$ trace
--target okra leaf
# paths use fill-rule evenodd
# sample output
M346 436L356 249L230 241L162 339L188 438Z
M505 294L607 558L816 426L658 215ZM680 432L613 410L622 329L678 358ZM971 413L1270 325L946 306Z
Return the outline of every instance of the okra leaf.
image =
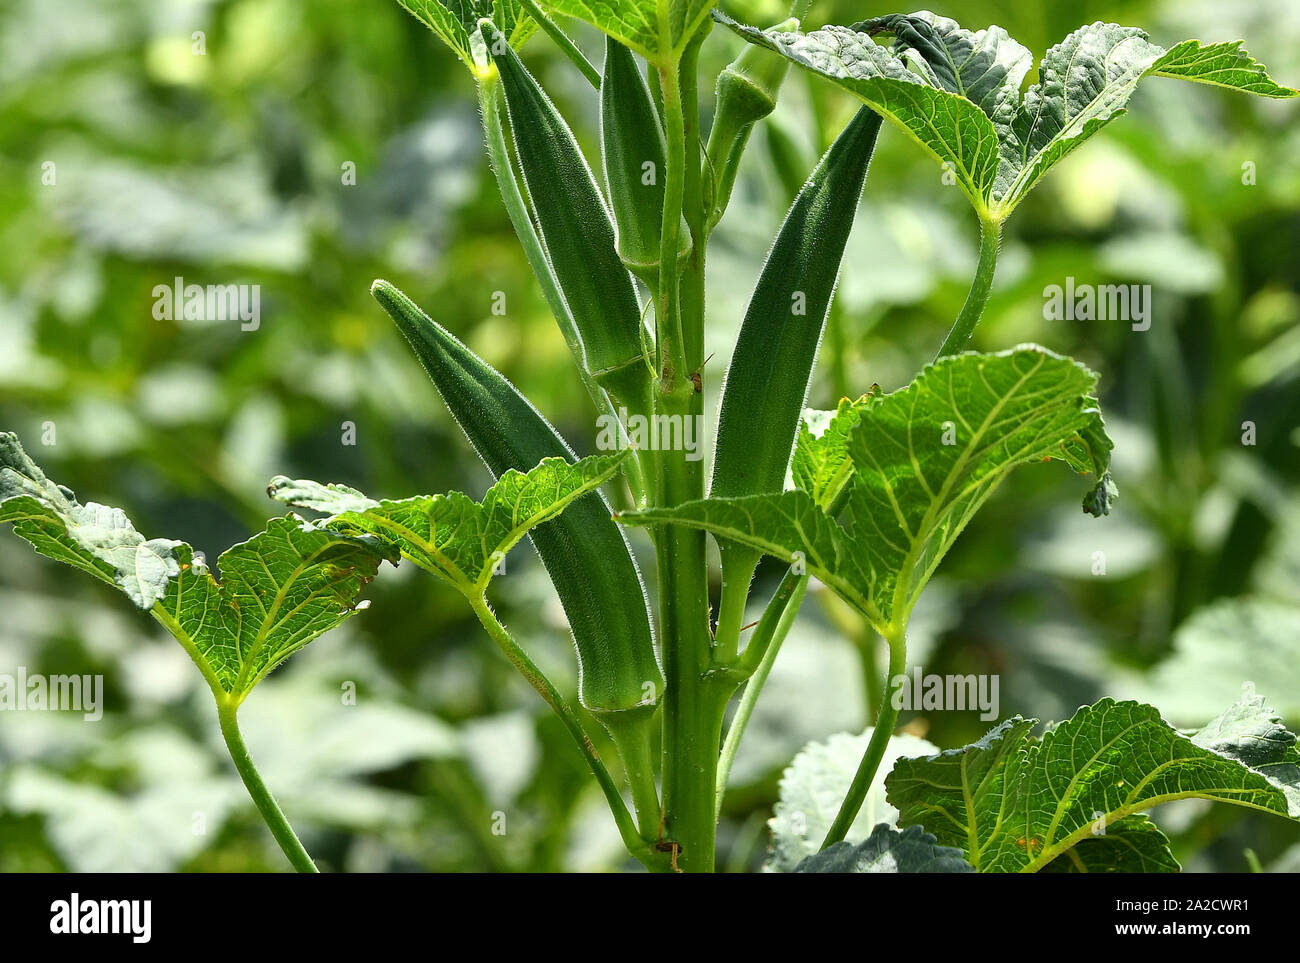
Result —
M375 577L380 560L397 558L376 539L352 537L310 525L293 514L269 521L266 530L224 552L218 560L219 583L202 560L192 555L189 545L180 546L180 572L154 613L189 651L209 679L234 698L241 701L270 672L298 650L355 614L361 589Z
M765 868L770 871L792 872L817 852L849 787L873 732L869 728L861 734L837 733L825 741L809 743L798 752L781 777L778 800L769 824L772 834L772 848ZM895 825L899 812L886 802L883 784L878 781L870 790L846 836L848 845L864 842L878 824ZM881 762L881 770L887 772L899 758L926 756L938 751L933 744L914 736L899 734L891 736Z
M975 871L963 858L960 849L938 845L935 837L914 826L900 832L885 824L879 824L865 841L857 844L841 841L805 859L792 871L798 873L969 873Z
M506 471L479 503L459 492L383 501L373 500L352 488L278 476L269 483L268 494L279 501L329 515L319 524L329 530L352 535L373 535L422 568L449 581L468 597L481 595L506 553L536 526L559 515L570 503L593 491L615 474L627 450L615 454L594 456L571 463L562 458L546 458L529 472Z
M654 63L666 65L673 62L704 22L714 4L713 0L538 0L542 8L586 21Z
M1039 81L1020 94L1030 63L1029 52L998 27L970 32L951 20L923 11L914 14L879 17L846 27L832 26L805 34L759 30L716 17L747 40L770 48L841 86L896 123L941 162L947 163L981 218L1001 223L1052 167L1121 113L1142 77L1150 75L1188 80L1275 98L1295 97L1300 92L1277 84L1238 42L1204 45L1192 39L1165 50L1140 29L1099 22L1078 29L1048 51L1039 67ZM872 40L882 35L894 37L888 48Z
M507 39L511 48L518 49L537 29L537 23L516 0L397 0L405 9L432 30L462 61L472 72L477 70L472 52L470 38L478 28L478 21L482 18L492 19Z
M294 515L269 521L266 530L227 550L219 559L220 583L187 543L162 539L144 540L121 510L91 503L80 505L69 490L49 480L23 450L13 433L0 433L0 521L6 521L41 554L70 565L118 587L139 607L150 611L187 650L215 690L241 700L264 676L295 652L354 613L361 587L374 577L380 560L391 556L376 539L351 537L315 528Z
M1176 873L1182 869L1171 851L1168 838L1144 813L1125 817L1106 827L1104 833L1088 837L1044 867L1042 872L1065 873Z
M904 621L929 577L960 532L1006 474L1017 465L1056 459L1099 479L1084 499L1085 512L1105 515L1116 492L1109 474L1110 441L1105 434L1094 394L1098 375L1079 364L1033 345L995 354L966 354L946 357L927 367L910 386L863 404L846 441L853 472L845 500L843 523L825 512L814 494L798 489L780 494L700 500L669 509L655 509L619 516L627 524L677 523L706 531L792 563L800 563L880 628Z
M830 26L810 32L766 30L742 25L720 13L714 17L750 42L773 50L804 68L832 80L898 126L940 162L951 163L956 181L979 213L988 209L999 164L998 134L988 116L967 98L933 85L909 67L907 61L872 41L867 34L843 26Z
M79 569L123 590L138 607L148 610L166 592L169 581L179 572L178 549L182 543L166 539L144 539L121 510L94 503L80 504L71 491L51 481L23 449L14 433L0 433L0 522L13 522L15 533L29 542L39 554Z
M848 448L850 430L858 424L862 411L876 392L862 396L856 400L842 399L834 412L809 411L800 423L791 464L791 475L795 487L807 492L823 510L829 511L851 479L854 471Z
M1190 737L1171 728L1150 705L1107 699L1080 709L1073 717L1035 740L1029 734L1036 720L1009 719L973 745L927 758L901 760L886 779L887 800L900 810L900 825L922 824L945 845L959 845L980 872L1038 871L1085 841L1075 866L1096 867L1107 852L1113 857L1121 843L1099 844L1096 838L1116 825L1127 843L1141 850L1141 859L1167 863L1155 840L1127 818L1167 801L1193 797L1228 802L1300 820L1300 754L1293 736L1259 697L1247 697Z

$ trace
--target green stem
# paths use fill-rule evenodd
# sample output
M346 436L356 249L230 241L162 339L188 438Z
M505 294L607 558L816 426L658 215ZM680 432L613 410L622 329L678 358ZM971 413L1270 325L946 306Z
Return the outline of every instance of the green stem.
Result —
M682 106L682 92L676 65L659 69L663 101L665 132L665 200L661 226L660 279L656 312L656 338L659 355L661 391L671 390L675 379L680 380L685 374L686 360L678 298L681 272L677 269L680 223L684 196L686 157L685 121Z
M823 850L834 843L843 840L858 814L874 779L896 724L899 711L890 695L892 680L906 671L905 626L890 626L885 638L890 651L889 668L884 691L870 741L844 800L821 846Z
M661 812L651 745L649 719L642 709L627 712L607 713L598 716L609 731L616 744L628 778L641 836L645 840L656 840Z
M590 62L573 41L537 4L534 0L519 0L545 33L554 41L564 55L574 64L593 87L599 91L601 83L601 74Z
M736 661L739 649L739 638L743 623L745 609L753 576L761 556L744 547L731 544L722 544L720 548L722 585L714 647L714 664L720 667L730 666Z
M482 70L477 76L480 111L490 163L507 212L528 262L542 289L544 297L558 325L578 369L580 379L599 412L611 418L619 427L621 445L628 445L624 428L610 399L587 369L585 353L577 327L551 268L549 259L534 226L529 207L514 172L501 121L498 73L495 67ZM638 454L626 458L623 464L635 501L644 505L648 496L648 487Z
M936 359L959 353L965 349L981 317L989 296L995 272L1001 233L1001 223L990 220L981 220L981 235L979 259L976 274L960 313L937 355Z
M720 755L715 790L715 813L720 816L722 806L734 759L759 697L782 645L798 612L808 585L808 575L797 576L788 572L765 611L745 654L747 662L752 653L757 654L757 661L727 733Z
M608 770L598 755L588 735L573 711L548 679L515 641L504 626L496 617L483 597L470 598L471 606L476 616L502 652L558 716L582 753L605 795L623 841L629 852L648 866L658 861L651 858L649 845L641 838L624 801Z
M719 745L729 686L708 674L712 663L705 534L679 526L665 525L655 530L665 674L663 759L664 829L666 839L676 845L676 867L682 871L713 872L715 842L714 798ZM703 412L703 394L688 375L699 371L703 358L704 296L704 226L696 64L704 30L688 44L680 63L660 68L667 145L665 178L666 200L662 225L661 276L657 322L661 368L655 413L697 422ZM703 461L687 459L685 450L655 452L659 469L656 501L665 508L704 497ZM684 217L695 243L683 266L678 258L680 221Z
M238 702L227 695L217 701L218 716L221 731L233 762L246 788L275 839L296 870L305 873L315 873L319 871L297 836L261 777L247 750L237 723Z

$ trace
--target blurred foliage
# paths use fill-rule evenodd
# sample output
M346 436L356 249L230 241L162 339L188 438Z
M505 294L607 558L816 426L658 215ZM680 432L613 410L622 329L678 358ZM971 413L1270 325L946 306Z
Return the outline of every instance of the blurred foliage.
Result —
M594 415L516 243L483 156L471 78L397 3L271 0L8 0L0 14L0 426L18 431L35 457L84 498L123 506L147 535L184 538L212 557L276 513L263 488L273 473L343 481L384 497L461 488L480 495L489 480L392 326L366 293L373 277L389 277L532 397L581 452L592 450ZM990 350L1032 339L1100 370L1122 501L1107 520L1082 518L1052 471L1015 473L962 538L918 611L912 652L927 673L998 673L1002 712L1058 718L1104 694L1142 696L1183 726L1206 722L1249 681L1294 723L1300 720L1300 471L1300 128L1291 105L1152 81L1120 122L1067 161L1009 222L1000 275L976 344ZM578 753L453 595L405 567L371 586L372 609L316 644L260 688L243 715L249 746L311 852L335 871L625 868L614 827ZM6 713L0 720L0 869L280 870L286 868L222 754L207 693L182 650L100 585L67 579L7 535L0 543L0 671L104 674L105 717L94 724L68 713ZM975 261L977 228L963 200L910 142L886 129L874 160L810 404L905 383L932 354L962 302ZM881 672L873 639L815 592L781 655L737 760L720 834L721 864L737 870L761 864L779 775L805 742L868 724L864 682ZM792 192L773 162L777 126L808 170L853 108L829 86L791 75L776 114L755 137L711 252L707 385L717 388L749 291ZM1292 2L970 0L930 4L972 28L998 22L1039 55L1076 26L1099 18L1143 26L1159 41L1242 38L1282 83L1300 82L1300 9ZM1300 833L1269 817L1190 804L1155 812L1188 869L1243 870L1245 848L1294 868ZM577 683L561 610L529 548L514 551L493 602L564 691ZM1155 303L1149 332L1116 322L1043 320L1043 288L1069 276L1084 284L1151 284ZM262 324L155 320L153 288L179 277L192 284L260 284ZM596 158L596 98L541 35L523 50ZM905 716L908 731L942 747L962 745L987 729L974 712ZM851 22L887 8L824 0L806 22ZM703 52L710 77L735 54L740 41L718 31ZM759 0L726 5L743 20L777 22L782 4ZM579 41L599 60L598 37L572 24Z

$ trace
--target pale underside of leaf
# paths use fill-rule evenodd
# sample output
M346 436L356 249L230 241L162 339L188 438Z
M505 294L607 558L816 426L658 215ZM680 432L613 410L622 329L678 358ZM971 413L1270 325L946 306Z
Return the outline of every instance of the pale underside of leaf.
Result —
M806 744L796 755L781 777L778 800L768 824L772 834L772 844L765 870L787 873L818 851L845 797L873 732L870 727L862 734L836 733L826 740ZM884 798L884 787L879 782L870 789L845 837L846 843L857 844L866 840L876 825L882 823L893 826L899 814ZM899 758L924 756L937 752L937 747L923 739L905 734L895 734L890 737L881 761L881 770L887 772Z
M964 859L959 849L937 845L936 838L915 825L901 832L885 824L876 826L869 837L859 844L841 841L816 854L806 857L793 871L797 873L969 873L975 870Z
M188 651L217 695L242 699L266 674L303 646L354 613L361 587L373 577L381 560L390 556L379 542L312 528L295 515L272 520L264 531L224 552L219 561L223 581L219 584L188 544L178 541L142 538L121 510L91 503L79 505L70 491L51 482L25 453L12 434L0 434L0 521L13 521L16 533L31 542L38 552L116 585L140 607L149 610Z
M16 533L32 544L38 553L76 568L121 588L138 607L148 610L165 593L169 581L180 570L176 551L182 543L165 539L144 539L121 510L94 503L79 504L71 492L49 480L22 448L15 435L0 432L0 522L13 522Z
M807 34L760 30L717 17L751 43L763 45L842 86L900 126L939 161L951 165L957 181L983 219L1002 222L1048 170L1121 113L1142 78L1151 75L1180 79L1276 98L1296 97L1300 92L1280 85L1236 42L1205 45L1188 39L1166 52L1139 29L1098 22L1076 30L1047 52L1039 68L1039 80L1021 95L1021 87L1031 61L1028 51L997 26L979 31L964 30L952 20L925 12L879 17L847 28L830 26ZM895 38L890 48L876 43L870 37L888 34Z
M562 458L546 458L527 473L510 470L478 502L458 492L385 501L374 500L346 486L276 477L267 490L274 499L330 515L319 524L342 533L373 535L422 568L449 581L463 593L474 597L482 594L504 555L535 527L559 515L571 502L588 495L599 497L595 490L616 472L627 452L595 456L572 463Z

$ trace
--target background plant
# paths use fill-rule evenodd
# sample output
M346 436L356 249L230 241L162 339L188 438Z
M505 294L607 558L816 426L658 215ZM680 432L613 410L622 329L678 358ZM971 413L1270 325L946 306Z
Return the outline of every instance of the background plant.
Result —
M1240 187L1240 162L1224 173L1222 137L1203 135L1199 140L1170 122L1172 141L1145 142L1159 122L1140 124L1132 118L1110 130L1054 176L1064 179L1058 188L1049 180L1017 213L1004 244L1003 273L976 339L979 346L993 349L1030 338L1083 357L1104 374L1104 402L1110 427L1129 421L1116 415L1132 413L1137 439L1153 430L1166 432L1165 439L1147 447L1155 467L1145 476L1139 468L1127 474L1142 481L1125 485L1119 512L1136 512L1148 519L1124 530L1140 533L1129 547L1128 574L1116 575L1114 547L1092 531L1082 535L1085 552L1063 549L1045 536L1047 528L1067 517L1059 508L1067 478L1054 471L1014 474L957 546L942 586L955 608L937 605L934 640L941 657L960 667L965 663L1008 665L1003 693L1007 704L1047 719L1067 716L1074 705L1117 690L1118 683L1138 685L1130 669L1159 659L1172 636L1171 628L1217 595L1240 595L1243 587L1276 592L1279 567L1256 548L1274 538L1285 513L1286 495L1277 496L1258 473L1284 479L1293 467L1288 427L1279 413L1286 410L1288 371L1285 352L1259 350L1290 330L1288 270L1275 249L1257 244L1251 238L1284 236L1288 216L1287 179L1261 176L1253 191ZM244 536L267 513L258 493L267 476L281 470L297 476L341 477L370 492L405 493L459 488L481 493L487 487L483 477L451 477L453 471L471 471L463 460L414 458L418 448L400 441L383 442L383 434L404 424L420 422L413 416L408 422L386 410L395 405L427 405L428 416L438 419L435 401L403 353L406 349L374 325L374 308L345 288L361 288L375 275L394 271L389 251L381 247L390 237L399 250L418 250L418 244L400 247L400 233L410 227L394 227L365 239L355 234L349 244L380 244L372 266L350 252L347 257L328 254L337 244L327 218L300 227L328 240L318 243L312 256L308 277L294 283L293 265L281 265L265 276L279 281L278 289L291 309L315 320L296 327L291 320L263 339L243 339L222 329L205 332L182 327L132 320L121 295L133 290L146 292L173 272L169 263L160 271L157 256L137 237L122 241L99 232L89 202L50 197L11 180L12 192L30 192L33 201L56 206L61 215L31 230L30 221L9 228L24 237L50 240L10 248L25 252L7 263L12 293L24 288L14 279L41 274L26 268L53 261L62 251L77 251L85 276L102 278L97 289L92 280L80 303L64 292L58 304L47 300L54 288L30 288L14 312L34 311L30 322L17 322L8 331L39 331L32 343L49 360L45 368L15 364L8 392L12 415L5 420L20 429L25 439L39 437L40 422L53 409L54 419L64 430L57 445L41 461L67 460L54 475L98 499L131 503L133 497L147 497L147 504L136 505L131 513L146 531L180 535L204 545L210 555ZM849 349L826 357L833 360L810 400L819 407L831 407L838 396L858 393L874 381L888 388L902 385L942 338L942 329L961 305L970 267L950 270L951 281L945 281L945 264L975 247L972 237L957 243L925 226L942 220L946 210L960 223L968 217L955 197L941 190L929 167L918 163L915 149L896 137L881 136L871 177L890 181L900 192L916 191L908 201L882 202L890 230L854 238L870 254L855 262L876 265L874 284L863 294L867 276L863 267L846 278L840 299L843 323L851 335L843 340ZM459 334L468 331L480 319L489 326L477 344L484 353L503 352L491 360L511 374L527 395L548 399L547 411L579 448L591 450L577 441L589 430L588 417L566 419L563 413L580 401L583 389L561 366L549 367L534 352L526 368L512 363L505 344L486 335L503 321L491 314L478 282L468 287L463 280L474 272L464 270L465 263L480 258L505 270L515 263L517 281L507 292L511 332L535 332L520 344L562 349L562 339L554 339L549 318L519 261L513 261L514 242L507 223L495 214L495 187L489 181L481 192L481 203L469 207L465 223L474 224L463 245L452 245L441 272L430 275L425 263L415 264L397 280L423 305L451 306L451 312L472 311L474 317L440 316L440 320ZM1104 272L1148 271L1163 279L1160 296L1185 318L1177 349L1156 348L1170 332L1155 333L1149 343L1116 332L1079 326L1067 329L1035 320L1039 317L1039 294L1047 282L1065 273L1085 274L1089 265L1103 263ZM406 604L399 608L385 607L386 594L375 595L376 605L365 619L353 622L363 638L373 639L362 651L381 655L381 669L390 675L396 667L404 677L413 664L429 664L425 678L446 677L444 660L461 653L453 665L481 665L490 680L496 663L481 654L481 638L466 632L465 646L412 647L411 640L425 638L425 629L405 630L387 621L402 611L413 629L436 612L452 618L454 596L431 595L427 579L374 590L379 593L405 593ZM722 220L712 249L714 270L725 270L730 263L747 264L751 279L785 204L782 186L767 165L766 127L755 133L732 205L743 205L748 217L737 206ZM837 728L861 728L859 697L850 691L836 699L832 685L851 679L853 648L797 630L774 669L767 697L780 706L780 684L785 659L792 677L798 679L801 665L838 666L838 672L819 670L821 699L804 694L799 726L807 726L802 738L823 736ZM443 784L464 784L470 777L443 775L466 767L450 757L431 761L428 755L416 755L402 769L367 778L366 789L419 785L426 772L438 772L438 803L417 820L438 820L449 829L449 837L464 841L458 848L469 865L484 865L476 860L521 858L556 859L563 837L557 830L541 834L535 850L525 840L524 828L479 848L473 834L485 821L468 817L462 830L451 830L446 815L457 811L444 803L457 796ZM763 733L795 728L772 718L765 724L762 707L758 710L749 737L753 743L753 763L746 762L747 747L736 764L745 792L733 793L724 806L724 852L747 811L761 814L769 806L775 774L798 746L762 743ZM1269 115L1236 101L1218 101L1196 90L1196 97L1167 93L1172 84L1151 84L1134 101L1133 108L1153 110L1162 119L1178 116L1191 125L1218 124L1222 130L1268 131ZM294 173L292 163L271 187L273 196L298 197L298 209L329 210L335 204L351 204L347 191L336 188L335 150L324 148L317 131L329 129L329 109L309 118L297 141L320 153L306 167L316 170L314 181ZM89 759L71 743L53 739L62 754L39 756L51 740L28 743L36 758L47 762L37 766L39 776L65 772L83 784L116 787L119 790L149 785L138 764L127 759ZM233 46L211 47L217 72L204 78L181 80L166 73L167 57L156 52L148 67L156 76L169 77L161 91L146 89L144 103L152 105L162 94L185 93L203 99L220 77L224 92L218 106L232 117L241 110L241 93L259 77L228 61ZM438 59L430 56L426 37L408 28L401 18L379 18L364 29L378 31L384 23L390 35L407 37L412 80L405 87L396 66L403 58L377 58L372 89L385 88L384 99L405 89L422 98L425 73ZM206 358L212 352L243 361L232 365L215 395L179 372L171 384L185 384L188 409L159 401L168 397L166 379L143 375L164 358ZM136 450L141 456L137 479L167 479L168 491L226 492L219 507L197 510L197 501L169 507L141 488L142 496L132 496L130 478L116 481L113 474L99 470L105 457ZM581 760L570 754L563 741L553 743L558 759L572 761L559 768L545 765L535 771L546 774L528 790L533 801L525 809L547 811L548 800L574 800L573 787L580 784ZM1070 15L1068 22L1042 24L1028 17L956 11L966 23L1002 22L1037 52L1054 42L1092 14ZM121 352L106 368L75 364L90 356L91 342L65 319L95 310L96 330L118 338L137 329L149 338L130 337L141 353ZM351 385L345 380L306 376L312 366L293 357L326 362L325 352L332 343L347 347L363 365L380 365L383 376ZM258 447L234 434L269 424L258 412L285 411L283 437L295 441L293 458L265 457L257 470L246 464ZM1238 812L1223 807L1188 822L1183 853L1199 851L1197 841L1206 838L1205 826L1228 820L1262 851L1279 851L1261 842L1261 833L1281 833L1280 822L1241 823ZM121 155L130 141L130 127L104 131L105 119L80 129L72 119L41 120L54 132L101 152ZM1293 77L1285 50L1267 50L1271 35L1285 36L1285 16L1280 13L1271 31L1258 25L1217 24L1225 37L1249 36L1252 51L1273 68L1274 76ZM802 79L786 78L781 113L802 110L806 97L819 99L827 130L835 133L852 108L822 87L805 89ZM340 470L337 422L366 409L339 398L344 391L363 397L373 389L376 414L383 406L386 415L355 418L366 430L362 445L341 451L348 457L356 457L355 475ZM62 416L63 393L50 386L42 390L31 383L42 376L57 379L70 362L93 389L78 396L108 399L101 405L81 403L78 415ZM1286 608L1249 601L1215 612L1215 618L1247 618L1256 629L1247 635L1258 640ZM1161 24L1158 17L1098 10L1105 19L1144 23L1156 37L1220 36L1196 25ZM973 719L933 717L928 735L940 745L961 745L983 728ZM65 814L74 811L58 782L51 788L25 774L14 805L55 805L61 798ZM357 840L392 840L395 828L320 834L335 843L326 846L327 860L355 850ZM1201 725L1235 696L1236 681L1205 705L1170 717L1186 725ZM723 298L711 315L722 322L743 315L743 303L725 303L728 287L738 292L751 288L750 278L710 285ZM31 848L10 849L9 853L47 851L34 821L57 825L52 816L14 816L20 839L32 840ZM258 16L277 16L274 6L245 10L240 4L221 12L219 22L230 22L232 30L250 31ZM1247 410L1270 441L1247 452L1238 441L1239 410ZM288 27L283 37L315 37L295 49L320 49L314 45L336 29L312 19ZM931 258L899 260L924 267L887 270L889 253L901 237L911 248L938 252ZM1254 135L1258 169L1281 171L1280 162L1269 165L1269 151L1283 152L1286 137ZM458 142L465 143L465 171L477 172L479 136L472 113ZM1070 621L1099 629L1059 628L1035 610L1064 605L1083 616ZM389 683L392 698L423 708L428 703L419 682ZM1008 514L1014 512L1024 529L1025 555L1004 551ZM1179 636L1178 657L1182 664L1207 656L1192 628ZM479 710L465 694L476 690L459 686L443 715L454 720ZM68 81L85 85L88 70L114 70L111 62L66 61ZM65 430L73 425L97 424L100 430L85 430L108 453L96 455L85 442L73 446ZM344 665L325 672L333 689L361 657L342 642L331 642L329 652L347 647ZM1107 578L1094 577L1087 571L1093 544L1110 549ZM125 658L132 632L107 637L103 659ZM562 678L567 656L562 633L554 633L553 678ZM175 731L173 714L160 712L155 696L149 703L154 707L133 718L160 720L164 732ZM1216 833L1216 845L1228 864L1240 859L1240 846L1232 850L1232 833ZM123 417L135 425L133 440L103 428L105 419ZM525 617L530 605L504 620L530 638L545 638L545 633L530 632ZM509 706L509 675L483 691L494 693L489 701ZM528 45L529 62L535 71L544 71L548 54L539 42ZM773 23L785 13L756 11L751 14L733 8L732 12L750 22ZM716 33L715 70L738 50ZM1117 681L1104 641L1112 638L1126 668ZM220 450L227 428L242 459L208 457ZM580 110L567 110L588 145L595 144L594 124L585 128ZM709 350L720 349L719 359L725 359L732 335L720 328ZM279 64L280 78L307 68L302 61L267 59ZM151 163L170 163L166 137L152 147ZM418 753L451 751L432 742L427 732L411 739L421 744ZM245 140L267 154L255 164L270 165L271 138ZM1239 279L1235 285L1206 289L1206 277L1220 275ZM1086 205L1069 201L1078 183L1091 184ZM578 31L594 62L600 62L601 45ZM359 137L367 127L349 110L349 135ZM549 68L557 77L574 77L566 61L557 61ZM155 521L150 515L175 510L183 524ZM1226 674L1237 680L1263 676L1248 666ZM560 85L554 96L577 102L578 90ZM1270 658L1267 643L1252 644L1250 658ZM307 678L311 661L300 670L286 670L285 681ZM816 721L815 702L841 718ZM1147 687L1176 672L1177 664L1141 683ZM363 217L376 218L382 209L372 195ZM171 258L185 251L171 244L153 249ZM1194 406L1177 401L1182 391L1206 401ZM69 633L66 645L78 651L77 628L60 629ZM454 427L443 421L445 444L455 445ZM847 22L855 16L836 17L831 9L818 13L828 21ZM463 80L448 74L454 89L473 94ZM805 146L803 175L811 166L816 151ZM23 158L37 149L25 143L10 155ZM5 552L5 565L27 566L12 552ZM821 613L815 606L805 606L804 619L817 619ZM834 385L837 366L846 368L842 389ZM358 336L349 340L348 331L366 331L365 352ZM1109 242L1074 251L1080 240ZM1166 688L1164 699L1187 689L1180 684ZM203 747L187 756L197 763L207 756ZM336 293L329 307L320 304L322 292ZM329 69L345 70L352 51ZM1033 516L1038 491L1043 493L1041 514ZM1233 184L1233 191L1210 190L1213 184ZM209 452L189 452L188 445L208 445ZM1193 679L1207 675L1193 667L1184 669ZM263 118L268 130L283 131L283 126ZM7 585L39 585L22 579L6 580ZM20 203L7 208L19 212L37 210ZM811 126L796 129L795 147ZM1035 584L1035 571L1055 576ZM248 413L232 421L230 414L245 406ZM1032 627L1032 634L1016 633L1016 624ZM471 789L467 812L478 812ZM341 35L335 49L343 51L350 47ZM147 445L155 446L157 461L150 462ZM835 343L837 327L828 330L828 344ZM125 486L122 492L106 490L106 483ZM844 624L849 633L861 631L851 620ZM554 372L555 387L546 385L547 371ZM1016 243L1019 238L1033 240L1032 249ZM140 407L140 398L152 399L153 408ZM395 466L395 459L409 458L414 464ZM905 207L923 214L901 217ZM554 818L539 818L539 823L558 825ZM248 835L255 855L258 836ZM303 659L327 659L310 651ZM58 291L75 291L75 286L59 285ZM733 256L750 244L752 253ZM91 423L85 408L101 419ZM407 379L404 390L389 389ZM409 225L408 217L388 223ZM372 477L389 471L388 481ZM545 739L549 723L539 722ZM238 847L212 850L239 853ZM194 346L175 350L188 339ZM1031 537L1043 525L1044 537ZM828 615L838 620L842 613L832 610ZM94 482L88 489L82 471ZM512 597L522 583L512 582ZM508 597L498 603L513 609ZM119 797L135 803L136 794ZM1158 413L1149 419L1143 407ZM1222 631L1222 621L1208 630ZM1203 364L1206 357L1223 363ZM197 252L201 264L209 255ZM1086 640L1075 641L1074 636L1087 634ZM1213 859L1212 848L1201 859ZM226 480L202 481L216 475ZM1193 513L1192 506L1210 506ZM510 577L524 577L526 568ZM1198 269L1210 264L1208 275ZM401 849L404 852L419 852L420 848ZM12 97L24 96L22 87Z

